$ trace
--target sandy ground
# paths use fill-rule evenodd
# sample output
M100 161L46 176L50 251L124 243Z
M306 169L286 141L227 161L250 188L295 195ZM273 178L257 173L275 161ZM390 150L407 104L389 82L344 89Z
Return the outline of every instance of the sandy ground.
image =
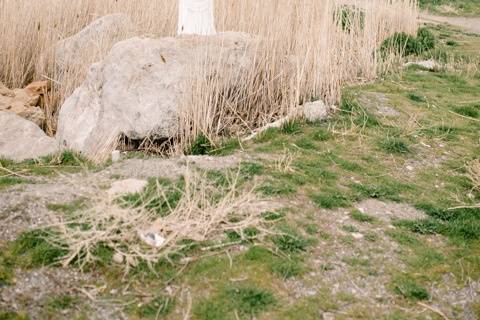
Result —
M468 17L453 17L439 16L433 15L426 13L422 13L419 19L423 22L438 23L447 23L454 26L460 27L468 31L476 33L480 33L480 17L466 18Z

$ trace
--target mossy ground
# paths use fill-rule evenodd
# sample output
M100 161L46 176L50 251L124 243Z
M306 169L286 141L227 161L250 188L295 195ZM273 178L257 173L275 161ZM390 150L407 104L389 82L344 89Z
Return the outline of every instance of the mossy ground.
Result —
M454 306L447 296L463 290L471 283L480 281L480 208L450 209L459 206L473 206L480 202L480 195L466 175L466 167L471 160L480 158L480 73L449 70L429 71L412 66L398 75L387 75L375 83L345 89L339 111L329 120L316 123L291 122L279 129L268 130L251 142L241 145L242 150L253 158L239 167L241 186L257 184L256 193L275 199L285 207L280 210L265 211L263 217L284 233L260 243L248 239L233 248L211 252L210 256L184 265L177 259L159 261L152 269L140 264L126 277L121 267L111 262L112 252L105 248L99 248L101 259L87 270L103 278L102 298L115 300L131 319L178 319L187 314L196 319L320 319L324 312L334 313L338 319L442 319L437 312L418 306L420 302L439 309L451 316L460 316L466 307L480 316L478 302L467 306ZM32 270L44 265L55 266L62 251L45 241L45 233L30 232L11 243L3 243L0 255L0 286L14 286L15 269ZM479 37L443 27L432 29L440 38L442 52L457 57L456 62L468 56L469 63L475 63L480 47ZM422 219L399 219L387 221L355 207L364 199L375 199L382 203L407 203L425 213ZM81 319L89 317L79 306L85 303L84 296L59 294L46 300L41 312L44 317L69 314ZM3 166L22 175L51 173L42 164L17 164L2 162ZM88 200L64 204L50 204L50 210L67 215L80 211ZM397 111L398 115L385 117L379 113L378 106L364 96L374 97L381 94L388 107ZM225 173L213 170L209 176L221 185ZM22 319L22 313L17 314L0 312L1 319ZM229 153L239 147L239 143L228 143L225 148ZM181 182L162 181L163 185L181 188ZM174 192L167 197L171 204L178 200L178 194ZM164 214L165 203L156 203L160 214ZM200 250L200 244L191 246L191 255ZM135 203L140 197L133 194L126 200ZM229 234L232 239L239 235Z

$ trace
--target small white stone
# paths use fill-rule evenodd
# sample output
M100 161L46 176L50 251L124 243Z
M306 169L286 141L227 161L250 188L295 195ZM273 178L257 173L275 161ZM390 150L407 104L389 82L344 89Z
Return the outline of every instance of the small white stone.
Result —
M306 296L311 297L316 295L318 293L314 290L307 290L305 293Z
M119 254L118 252L114 254L112 258L113 261L118 264L122 264L124 261L124 257L120 252Z
M121 155L119 150L114 150L111 155L112 162L117 162L121 160Z

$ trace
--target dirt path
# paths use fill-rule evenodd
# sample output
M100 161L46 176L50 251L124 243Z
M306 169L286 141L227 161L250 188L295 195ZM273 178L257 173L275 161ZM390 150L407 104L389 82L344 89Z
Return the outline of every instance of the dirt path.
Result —
M422 13L420 17L420 21L424 22L437 23L447 23L451 25L463 28L471 32L478 33L480 34L480 17L474 17L470 18L464 17L454 17L440 16L432 15L428 13Z

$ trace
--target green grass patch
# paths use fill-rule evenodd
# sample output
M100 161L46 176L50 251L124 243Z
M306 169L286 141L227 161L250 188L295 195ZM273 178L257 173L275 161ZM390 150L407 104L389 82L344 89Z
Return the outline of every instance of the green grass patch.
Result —
M298 134L302 132L302 128L301 123L297 120L289 120L291 121L286 121L281 127L281 129L280 129L282 133L290 135Z
M170 297L159 296L144 304L137 308L135 313L142 319L157 319L167 315L173 311L175 303L174 299Z
M169 214L171 209L175 208L182 197L184 186L184 180L182 179L176 182L161 178L151 178L144 192L131 194L121 197L120 203L124 206L138 207L142 206L156 213L160 216L164 216ZM222 178L217 175L215 178L219 184Z
M0 177L0 189L12 186L22 184L26 184L31 182L27 179L15 177L11 176L6 176L8 177Z
M215 146L207 136L203 134L199 134L195 139L188 148L185 153L189 155L206 155L215 150Z
M4 311L0 310L0 319L3 320L29 320L30 318L28 315L11 311Z
M228 286L222 289L221 292L213 297L203 300L195 306L193 312L196 318L203 320L213 320L234 319L235 314L241 318L254 318L274 305L278 302L272 293L256 286L250 286L244 285L242 286Z
M262 143L266 142L271 141L278 137L280 130L277 128L270 128L266 130L265 130L257 135L254 140L257 143Z
M430 218L411 221L406 220L395 222L398 226L407 228L413 232L421 234L441 234L453 238L460 239L466 241L474 241L480 239L480 210L477 208L444 209L430 204L425 203L417 205L417 208L424 211Z
M454 108L454 112L464 116L477 119L478 118L480 118L480 104L473 104L471 105L461 106Z
M350 212L350 216L352 219L362 223L369 223L371 224L377 222L377 219L374 217L364 213L359 210L355 210L357 209L354 210Z
M47 308L57 312L63 310L67 310L73 307L78 300L77 298L70 295L60 295L55 297L49 298L47 302L46 303Z
M309 243L308 239L300 235L291 229L286 227L281 229L281 234L273 236L272 240L276 247L280 250L286 253L291 254L295 254L300 253L306 251L307 247L308 247Z
M358 233L359 231L359 230L356 226L352 225L342 225L341 229L346 232L353 233Z
M56 265L59 261L68 252L57 245L53 245L49 240L50 236L49 232L45 230L35 230L21 234L12 246L12 252L16 257L17 262L20 262L20 265L26 268L33 268L50 265Z
M387 138L383 138L378 141L378 145L380 149L387 153L400 155L409 153L410 149L407 143L403 139L394 137L385 137Z
M394 292L410 300L418 301L419 300L428 300L430 297L430 295L426 288L421 285L410 277L406 276L400 276L395 279L393 283L394 288Z
M80 210L85 209L87 205L85 199L79 199L69 203L50 203L46 206L49 210L65 214L66 216L70 217L76 212Z
M334 189L315 194L309 196L315 204L321 208L327 209L331 209L349 207L352 203L352 199L338 190Z
M426 101L425 97L415 92L412 92L408 93L408 98L412 101L419 103L421 103L426 102Z
M274 196L289 195L293 194L296 192L296 188L293 184L286 183L283 181L269 181L265 182L257 188L257 191L265 195L270 197Z
M419 132L420 134L429 138L435 138L448 141L453 140L457 138L460 130L457 128L447 125L442 125L444 124L440 125L434 125L434 126L422 129Z
M437 43L435 36L428 28L420 28L417 33L416 37L403 32L395 34L385 40L380 47L380 51L384 57L391 53L397 54L405 56L416 55L420 55L426 51L434 49Z
M320 129L316 129L310 136L312 140L317 141L327 141L333 138L333 136L331 132L325 129L319 128Z

